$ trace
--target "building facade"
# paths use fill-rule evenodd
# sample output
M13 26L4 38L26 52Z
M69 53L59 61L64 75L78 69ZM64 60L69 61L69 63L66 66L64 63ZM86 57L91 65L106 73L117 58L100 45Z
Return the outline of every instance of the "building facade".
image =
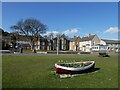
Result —
M85 37L82 38L82 40L79 45L81 51L86 52L91 52L92 51L92 47L97 45L100 44L100 40L96 34L94 35L90 35L89 33L89 36Z
M73 38L70 38L69 49L70 50L75 51L79 51L80 50L79 46L81 41L81 39L78 35L78 37L74 36Z
M105 45L100 44L92 46L92 51L107 51L107 46Z
M104 50L113 51L120 51L120 40L113 40L99 39L99 37L95 34L96 35L91 35L89 34L88 36L81 38L78 36L79 37L74 36L74 37L69 39L65 34L56 36L57 37L53 37L53 33L52 33L48 36L36 36L34 39L34 44L33 49L40 50L57 50L57 48L62 51L66 50L79 51L87 52L96 51ZM21 46L25 49L31 49L31 43L27 38L26 36L22 35L17 35L17 38L14 38L15 33L9 33L5 32L1 29L0 28L1 35L0 37L2 37L0 41L1 41L0 43L2 43L2 49L9 49L10 46L14 46L13 44L15 43L16 46L21 47Z
M51 35L47 37L47 36L42 37L42 36L38 39L37 40L35 43L35 49L38 50L57 50L57 48L60 50L69 50L69 41L65 35L64 34L62 35L58 37L56 37L58 36L54 37Z
M120 40L110 40L102 39L102 42L103 40L106 44L107 48L107 50L112 51L116 51L114 52L119 51L120 51Z

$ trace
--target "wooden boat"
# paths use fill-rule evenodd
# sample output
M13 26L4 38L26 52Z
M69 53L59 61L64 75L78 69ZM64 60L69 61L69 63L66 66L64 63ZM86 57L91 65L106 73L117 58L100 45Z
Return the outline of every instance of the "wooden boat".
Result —
M95 61L86 61L84 62L80 62L66 63L61 63L55 64L56 69L56 73L61 74L75 74L88 72L94 69L95 63Z

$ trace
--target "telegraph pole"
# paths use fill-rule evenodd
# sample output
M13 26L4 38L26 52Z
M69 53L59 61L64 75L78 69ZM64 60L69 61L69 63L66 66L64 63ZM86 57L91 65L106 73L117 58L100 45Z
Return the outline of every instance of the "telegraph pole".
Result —
M59 34L55 35L57 36L57 56L59 53Z

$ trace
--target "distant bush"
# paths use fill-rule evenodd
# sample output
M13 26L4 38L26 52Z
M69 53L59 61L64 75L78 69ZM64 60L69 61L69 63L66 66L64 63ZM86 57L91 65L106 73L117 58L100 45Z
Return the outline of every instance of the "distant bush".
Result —
M59 52L59 54L77 54L79 52L67 51L65 52ZM56 51L52 52L54 51L49 51L46 53L52 54L56 54L57 52Z

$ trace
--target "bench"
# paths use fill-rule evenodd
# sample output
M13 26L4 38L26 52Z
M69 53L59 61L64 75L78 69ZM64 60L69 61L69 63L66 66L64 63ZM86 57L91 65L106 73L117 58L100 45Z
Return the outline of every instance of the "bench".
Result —
M0 50L0 53L10 53L10 50Z
M104 53L106 52L102 53L99 53L99 56L105 57L109 57L108 53Z

